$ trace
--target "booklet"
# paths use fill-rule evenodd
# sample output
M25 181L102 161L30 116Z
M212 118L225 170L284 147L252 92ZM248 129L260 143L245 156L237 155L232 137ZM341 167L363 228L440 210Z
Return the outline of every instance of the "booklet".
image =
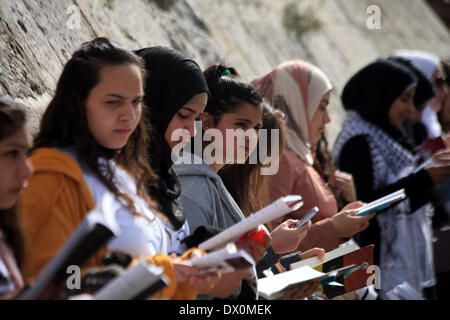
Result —
M399 190L369 203L359 208L358 207L358 212L357 216L363 216L368 215L386 208L403 200L407 198L406 197L405 189L401 189Z
M215 248L223 247L227 242L232 242L246 232L256 228L260 225L263 225L288 213L299 209L303 204L301 195L290 195L281 198L264 208L251 215L244 220L228 228L217 235L200 244L199 248L203 250L211 250Z
M419 155L420 153L424 159L427 159L437 152L446 148L446 143L442 136L439 136L435 138L427 141L422 145L418 151Z
M160 267L151 264L144 260L140 262L135 266L126 270L122 275L120 275L111 281L98 291L93 297L94 300L139 300L148 298L169 284L169 280L164 274L164 269Z
M35 282L34 285L24 292L20 299L23 300L32 300L39 299L46 289L57 286L63 280L68 277L67 268L72 265L80 267L93 255L113 237L118 235L120 230L115 221L115 203L111 195L106 195L95 209L89 212L85 218L69 238L52 260L48 263Z
M226 247L213 251L201 257L190 259L185 262L191 265L196 266L199 270L199 274L209 273L210 272L220 271L222 274L232 272L243 269L247 269L255 265L254 259L244 250L238 250L234 243L229 243Z
M308 266L304 266L264 278L258 279L258 290L259 294L266 299L271 300L281 298L289 289L306 284L307 283L314 280L320 280L321 285L333 284L336 280L338 278L351 273L355 265L351 265L326 273L320 272Z
M374 245L371 245L361 248L357 244L353 243L352 244L333 250L325 254L325 258L322 263L317 257L307 259L291 264L291 268L300 268L304 266L308 266L318 271L326 273L348 266L354 266L350 272L342 275L335 280L339 285L324 285L318 290L323 292L330 299L340 295L360 289L372 284L373 283L368 284L369 277L371 277L373 273L369 267L373 265L373 255Z

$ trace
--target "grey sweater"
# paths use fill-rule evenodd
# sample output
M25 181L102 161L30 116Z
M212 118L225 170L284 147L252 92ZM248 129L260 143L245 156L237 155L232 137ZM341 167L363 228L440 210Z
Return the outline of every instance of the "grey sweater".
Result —
M173 165L173 169L177 175L181 185L181 201L183 205L186 219L192 232L198 227L202 225L208 225L220 228L227 228L246 218L224 185L219 175L205 162L196 156L200 164L187 164Z

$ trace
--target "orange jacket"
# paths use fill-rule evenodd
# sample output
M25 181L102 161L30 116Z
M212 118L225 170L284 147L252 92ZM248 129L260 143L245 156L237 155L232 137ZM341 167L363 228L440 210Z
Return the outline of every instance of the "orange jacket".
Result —
M77 162L68 155L55 149L42 148L34 151L30 159L34 168L34 172L22 197L22 221L24 229L25 245L25 260L21 270L26 284L32 284L43 269L57 253L89 211L95 207L95 202L83 177L81 169ZM176 276L170 258L165 255L159 254L148 258L150 262L164 267L166 276L170 279L170 284L155 296L159 298L176 298L181 296L185 299L193 299L198 294L191 286L180 285L177 290ZM89 268L102 266L101 257L107 252L105 247L97 252L84 266L85 270Z

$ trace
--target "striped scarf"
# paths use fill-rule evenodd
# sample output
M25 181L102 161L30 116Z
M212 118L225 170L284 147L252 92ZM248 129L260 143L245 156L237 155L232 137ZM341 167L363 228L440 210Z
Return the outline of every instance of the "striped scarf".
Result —
M409 199L406 200L376 216L381 231L380 256L381 280L381 289L380 294L382 298L386 298L385 293L404 281L406 281L420 293L423 288L435 285L434 264L432 242L432 235L431 218L434 212L430 204L425 205L411 214ZM380 128L364 119L357 113L349 110L347 118L333 148L333 154L336 164L338 164L340 154L344 146L351 138L362 135L366 137L371 154L374 181L373 182L374 190L387 186L415 172L416 157L403 147Z

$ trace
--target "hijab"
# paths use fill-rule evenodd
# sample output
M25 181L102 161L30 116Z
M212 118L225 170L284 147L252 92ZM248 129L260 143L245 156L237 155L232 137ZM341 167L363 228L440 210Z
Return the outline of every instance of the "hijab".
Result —
M262 77L253 81L253 84L264 98L265 98L271 103L274 108L282 110L287 116L286 139L287 146L303 160L312 166L314 164L313 151L314 144L312 138L310 123L318 107L323 96L333 88L331 82L321 70L313 65L303 61L298 60L294 61L288 61L281 64Z
M164 137L165 132L171 120L181 107L189 102L195 95L206 92L209 96L208 88L200 67L196 62L186 56L180 51L167 47L156 46L138 50L134 52L144 59L146 72L144 103L147 108L147 115L151 128L151 141L149 149L149 155L150 165L158 176L157 185L148 186L150 195L159 203L163 212L177 229L182 226L185 220L181 204L178 200L181 190L177 177L171 168L172 164L171 149Z
M419 69L425 74L432 84L434 83L433 75L436 69L440 69L440 59L436 56L430 53L425 52L416 50L400 50L393 53L396 55L404 58L410 61ZM427 128L429 138L434 138L442 134L442 130L439 121L438 122L436 111L433 110L429 103L425 108L422 117L422 121Z
M431 100L435 95L435 91L432 83L430 79L418 68L410 61L406 59L399 56L389 56L388 59L401 64L409 68L412 73L417 77L417 85L414 97L414 104L415 108L419 110L423 105Z
M348 111L352 110L357 112L362 118L376 125L397 140L403 136L398 128L391 125L388 115L389 110L394 101L401 95L413 87L417 85L417 78L409 68L395 61L384 58L375 61L364 67L351 77L344 87L341 97L344 108Z

